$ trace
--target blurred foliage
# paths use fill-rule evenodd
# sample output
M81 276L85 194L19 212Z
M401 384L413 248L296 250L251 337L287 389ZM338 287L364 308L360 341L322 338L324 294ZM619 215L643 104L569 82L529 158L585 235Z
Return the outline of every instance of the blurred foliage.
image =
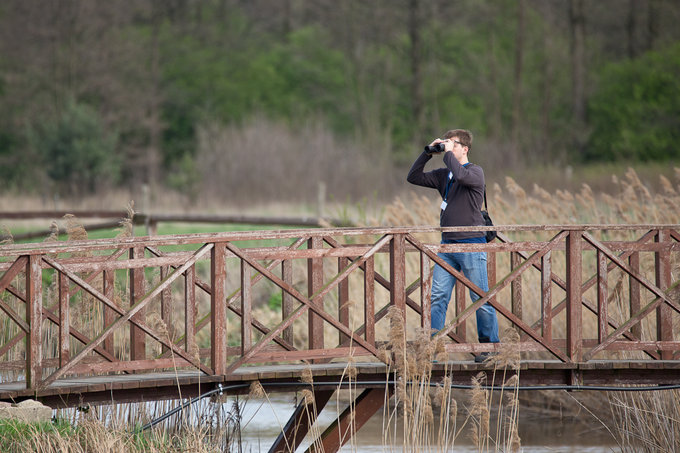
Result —
M6 0L0 8L0 97L4 107L0 114L0 172L5 188L40 191L47 185L64 194L96 190L102 178L126 186L143 182L175 188L197 196L197 181L207 178L196 164L199 131L207 125L239 126L262 116L295 132L310 122L320 123L341 142L348 142L377 158L393 180L399 166L407 165L422 145L450 128L463 127L474 131L476 156L488 170L535 165L560 165L598 160L660 160L678 157L672 145L678 137L678 52L680 4L671 1L625 2L618 0L585 0L586 18L584 62L588 112L585 125L573 116L573 16L562 1L397 0L359 1L228 0L159 2L155 0L94 2L86 0L44 3L34 0ZM281 149L281 153L295 154L294 165L309 159L313 149ZM222 160L238 161L245 150L225 148ZM335 167L327 167L308 177L320 180ZM46 171L34 168L37 161L45 165Z
M636 59L609 64L603 69L598 86L590 102L590 122L593 129L586 158L593 160L614 161L619 160L662 161L677 160L680 156L680 126L680 45L677 44L661 51L647 53Z
M28 134L29 141L38 154L41 163L51 181L65 194L76 195L83 190L92 192L106 182L117 182L120 163L115 154L116 136L106 132L96 112L89 106L70 100L59 118L37 124Z

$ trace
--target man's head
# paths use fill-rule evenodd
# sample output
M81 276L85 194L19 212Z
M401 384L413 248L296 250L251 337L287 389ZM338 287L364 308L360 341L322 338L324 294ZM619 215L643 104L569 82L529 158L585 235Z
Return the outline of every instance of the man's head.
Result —
M462 129L457 129L453 130L450 130L445 133L442 138L445 139L456 139L461 145L468 148L468 153L471 148L473 137L472 133L470 131Z
M447 131L442 138L451 142L446 149L451 151L460 164L464 164L468 163L468 154L471 147L472 135L470 131L461 129Z

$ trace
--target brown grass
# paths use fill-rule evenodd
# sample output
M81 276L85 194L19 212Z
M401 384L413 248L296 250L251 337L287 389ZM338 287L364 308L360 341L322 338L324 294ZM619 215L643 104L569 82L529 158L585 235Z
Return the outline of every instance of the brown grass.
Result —
M460 405L453 396L446 379L430 393L432 359L447 360L441 341L434 343L429 339L429 332L405 329L403 314L391 310L388 317L377 325L376 335L379 341L389 341L389 348L383 348L384 358L403 379L398 383L396 395L399 413L386 414L386 441L392 441L398 416L403 419L403 437L411 449L428 444L445 452L467 425L479 447L487 450L502 445L504 451L517 451L520 441L517 431L519 400L517 380L504 374L508 370L517 370L519 356L513 346L512 331L507 332L501 353L490 362L499 374L492 377L505 386L495 417L491 417L493 395L483 389L481 380L472 394L467 423L462 428L455 424ZM508 177L503 187L495 183L489 190L489 210L497 225L584 223L676 223L680 215L680 169L676 169L675 180L660 176L661 192L652 192L631 169L621 178L613 178L614 193L596 193L586 184L576 194L565 190L550 192L535 185L529 192ZM665 433L677 431L677 416L644 418L662 409L663 397L648 400L619 397L611 400L625 443L644 437L645 428L654 427L654 439L667 437ZM437 225L439 201L435 197L411 196L397 198L383 209L370 212L365 209L353 216L369 225ZM101 331L102 308L84 294L73 295L73 325L91 338ZM610 314L621 322L631 315L626 303L628 288L627 276L614 270L609 277L609 298ZM535 320L540 310L538 275L527 274L523 279L524 311L527 320ZM271 327L279 323L282 315L266 306L268 298L276 289L265 285L254 293L257 319ZM183 320L166 327L160 318L158 304L155 300L147 313L147 322L165 336L175 339L173 332L183 332ZM64 219L69 240L87 239L87 233L78 219L70 216ZM294 265L294 285L304 293L306 289L306 261ZM294 343L302 347L308 342L304 317L294 324ZM362 278L352 275L350 279L350 300L363 300ZM127 331L116 332L116 356L125 357L128 352ZM362 304L350 304L352 330L363 323ZM120 236L130 235L135 206L130 202L127 217L121 224ZM653 254L641 255L641 270L652 282ZM127 275L117 282L115 301L125 300L129 283ZM407 256L407 277L412 278L419 273L419 256ZM54 355L56 332L52 327L45 329L46 349ZM192 354L208 344L206 334L200 334L189 342ZM654 339L655 319L646 319L643 325L643 339ZM384 256L376 256L375 271L389 276L389 263ZM326 309L337 313L338 297L333 291L324 302ZM388 302L388 293L376 285L376 306L380 307ZM5 340L15 334L17 327L3 318L3 336ZM602 239L631 239L625 232L600 232ZM197 318L209 310L209 297L198 298ZM587 315L584 319L584 331L596 331L596 318ZM6 360L18 359L23 352L20 344L4 356ZM47 289L46 305L55 306L56 286ZM564 319L557 317L553 333L556 338L564 332ZM337 272L337 266L327 259L323 264L329 277ZM468 340L475 341L474 317L467 324ZM498 255L498 269L508 269L508 255ZM24 313L21 305L15 298L5 302L19 313ZM419 239L432 243L438 243L438 234L429 234ZM673 276L680 270L678 256L674 253L672 265ZM231 327L228 333L230 341L238 341L239 330ZM350 359L346 372L351 379L355 378L356 369ZM509 292L499 294L499 302L509 307ZM672 408L663 408L665 415L677 409L678 395L674 395ZM592 263L584 261L584 276L595 271ZM59 225L53 223L48 240L55 240ZM326 338L338 338L335 329L327 326ZM528 233L518 233L511 237L515 240L530 238ZM358 243L374 242L377 238L353 238ZM72 353L76 354L82 345L74 342L71 346ZM564 269L555 264L553 272L563 275ZM232 269L229 276L238 280L238 269ZM45 445L64 441L44 438ZM8 229L1 235L11 242L11 233ZM235 316L231 315L229 326L238 325ZM665 445L660 441L645 440L648 444ZM412 325L413 319L409 313L406 325ZM492 418L499 421L495 427L489 425ZM545 239L545 235L535 234L536 239ZM558 407L567 407L567 403L557 402ZM193 433L185 440L191 445ZM122 434L117 442L127 442ZM301 399L308 400L309 395L301 394ZM507 329L508 323L502 323L500 328ZM592 290L587 296L595 300ZM21 290L22 280L15 283ZM677 323L673 328L678 336Z
M619 444L624 453L633 452L676 452L680 450L680 390L667 390L665 391L611 393L609 397L617 433L619 437Z

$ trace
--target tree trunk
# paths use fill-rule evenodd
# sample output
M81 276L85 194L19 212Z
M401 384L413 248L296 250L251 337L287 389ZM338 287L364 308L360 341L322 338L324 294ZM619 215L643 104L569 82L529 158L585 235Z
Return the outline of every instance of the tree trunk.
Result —
M585 85L585 78L586 74L585 67L585 20L583 4L584 0L570 0L571 61L572 77L572 117L574 126L573 130L577 131L573 139L579 153L583 152L585 134L582 131L586 120L585 116L586 110Z
M414 121L417 138L421 141L424 124L424 115L422 78L422 59L421 36L420 30L422 26L422 22L420 19L420 0L409 0L409 31L410 41L411 85L411 98L412 116Z
M147 152L146 167L146 174L147 182L153 194L157 188L160 170L161 128L160 110L161 106L161 97L160 54L159 31L161 19L159 11L153 11L154 16L152 20L152 33L150 50L151 78L151 92L149 102L149 116L148 120L149 144Z
M520 145L519 141L521 124L522 83L524 44L525 14L525 0L518 0L517 5L517 25L515 47L514 85L513 96L512 144L513 154L518 157L520 156Z
M628 46L628 57L631 59L635 58L636 54L636 36L635 38L636 26L635 22L636 14L636 6L637 0L629 0L627 21L626 25Z
M552 95L554 72L554 66L551 57L554 51L554 45L552 31L549 26L553 22L549 22L543 29L543 37L542 41L543 45L542 86L541 123L540 141L541 153L541 158L544 163L548 163L551 157L557 157L556 150L551 150L551 117Z
M659 33L659 0L649 0L648 11L647 23L648 33L648 41L647 46L648 50L653 50L655 46L658 39Z

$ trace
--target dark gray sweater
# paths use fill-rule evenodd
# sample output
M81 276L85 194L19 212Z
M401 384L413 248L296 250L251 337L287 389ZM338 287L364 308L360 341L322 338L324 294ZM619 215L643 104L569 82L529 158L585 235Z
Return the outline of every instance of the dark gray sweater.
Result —
M415 185L437 189L442 198L445 193L450 172L454 178L447 196L447 208L440 215L440 226L464 226L485 225L484 219L481 214L485 184L484 171L479 165L471 164L461 165L451 152L445 152L443 160L446 167L427 172L422 171L427 163L433 156L429 153L423 152L414 163L409 172L407 178L408 182ZM442 234L442 238L448 240L457 240L484 236L484 232L450 232Z

